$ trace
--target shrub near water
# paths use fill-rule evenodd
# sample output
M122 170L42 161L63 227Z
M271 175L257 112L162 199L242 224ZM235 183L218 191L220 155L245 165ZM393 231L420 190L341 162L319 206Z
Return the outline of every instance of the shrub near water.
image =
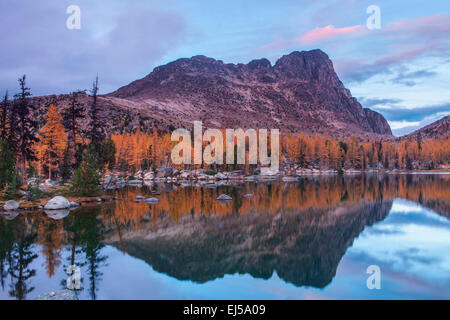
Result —
M75 172L72 181L72 190L76 195L83 196L94 195L99 192L99 187L100 181L99 177L98 160L98 154L90 144L83 156L82 162L80 166Z

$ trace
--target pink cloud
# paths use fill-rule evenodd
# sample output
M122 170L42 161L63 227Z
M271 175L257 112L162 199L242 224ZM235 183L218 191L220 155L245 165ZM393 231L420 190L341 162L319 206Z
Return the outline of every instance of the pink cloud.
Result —
M448 34L450 30L450 14L438 14L436 15L427 16L406 20L401 20L390 24L386 27L386 31L388 32L407 31L411 31L418 34L422 34L427 36L431 33L439 33L444 32Z
M360 25L351 26L349 27L337 28L332 25L328 25L324 27L318 27L300 37L300 41L304 43L310 43L320 41L326 39L328 39L339 36L353 34L357 34L363 31L364 27Z

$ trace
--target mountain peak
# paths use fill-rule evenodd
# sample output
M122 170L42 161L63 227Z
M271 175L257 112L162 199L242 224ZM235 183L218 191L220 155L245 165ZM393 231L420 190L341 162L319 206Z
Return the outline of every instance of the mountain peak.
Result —
M391 131L385 119L379 114L363 108L344 86L339 79L327 54L318 49L309 51L295 51L278 59L273 67L267 58L253 60L246 64L225 64L221 61L201 55L180 59L157 68L147 76L115 91L107 96L111 99L118 98L125 99L139 106L139 110L160 110L162 119L168 119L177 125L188 127L193 120L204 120L205 124L230 128L234 127L251 128L281 128L290 132L324 133L344 136L350 134L361 136L374 134L391 135Z

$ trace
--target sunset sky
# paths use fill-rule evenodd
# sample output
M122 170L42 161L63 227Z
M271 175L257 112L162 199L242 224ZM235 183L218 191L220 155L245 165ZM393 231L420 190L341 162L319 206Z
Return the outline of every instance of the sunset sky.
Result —
M7 88L12 96L17 90L17 78L26 73L34 96L65 92L88 88L98 72L102 93L110 92L150 73L154 67L182 57L189 57L200 54L222 60L227 63L246 63L253 59L267 57L273 64L281 56L290 52L320 48L330 56L343 83L362 104L383 114L389 122L395 134L401 135L450 114L450 2L446 0L415 1L335 0L317 1L303 0L255 1L169 0L163 1L141 0L126 1L48 0L1 0L0 5L1 48L0 53L0 94ZM370 30L365 26L368 15L365 11L369 5L378 5L381 9L381 30ZM81 9L81 30L69 30L66 26L68 5L78 5Z

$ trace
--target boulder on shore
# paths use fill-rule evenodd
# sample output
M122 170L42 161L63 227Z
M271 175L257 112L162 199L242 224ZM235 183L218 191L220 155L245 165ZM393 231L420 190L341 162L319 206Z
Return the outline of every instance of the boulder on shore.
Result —
M32 186L40 184L39 183L39 179L34 177L30 178L27 181L27 185L32 185Z
M3 207L4 207L4 210L8 211L17 210L19 207L19 203L13 200L10 200L6 202Z
M153 172L151 171L150 171L146 173L145 174L143 178L145 180L154 180L155 176Z
M46 179L44 183L45 186L52 186L52 187L57 185L57 182L50 179Z
M158 169L156 174L156 178L164 178L170 176L174 173L174 168L170 167L163 167Z
M46 210L57 210L66 209L70 207L70 202L64 197L61 196L57 196L48 201L44 208Z
M228 179L228 176L223 173L219 172L218 174L217 172L216 178L220 180L224 180Z

